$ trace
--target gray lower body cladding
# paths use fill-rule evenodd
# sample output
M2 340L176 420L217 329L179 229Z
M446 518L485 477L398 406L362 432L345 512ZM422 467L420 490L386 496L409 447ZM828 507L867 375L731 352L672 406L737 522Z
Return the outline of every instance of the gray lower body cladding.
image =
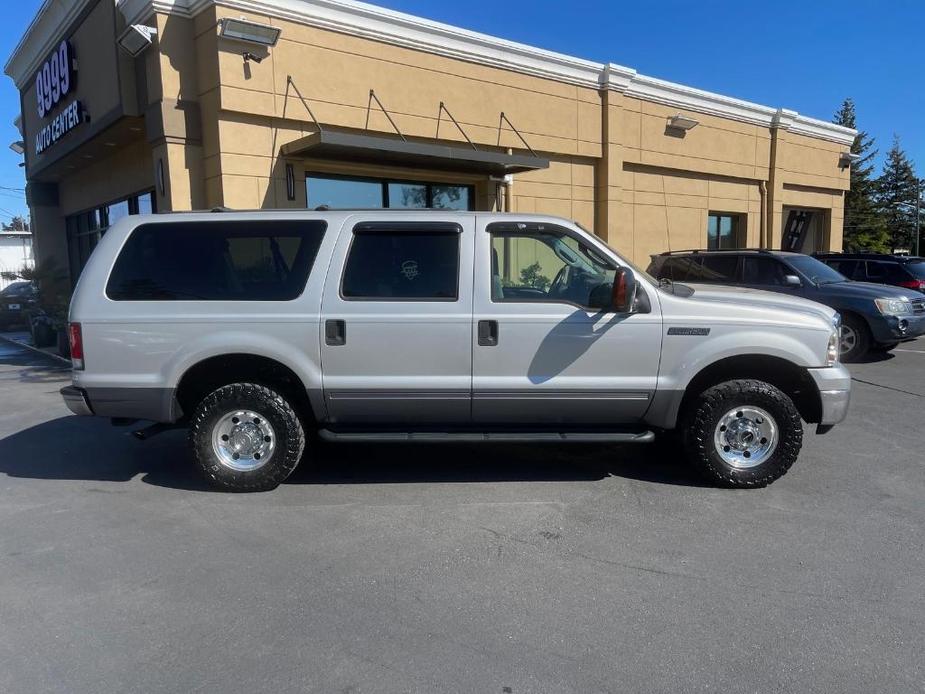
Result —
M175 390L171 388L78 388L69 385L60 392L70 410L76 414L131 419L139 419L170 423L177 421L182 414L175 397Z

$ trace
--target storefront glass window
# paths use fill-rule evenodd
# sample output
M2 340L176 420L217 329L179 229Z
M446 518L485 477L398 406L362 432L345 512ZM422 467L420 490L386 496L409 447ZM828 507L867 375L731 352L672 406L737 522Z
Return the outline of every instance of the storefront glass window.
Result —
M135 214L146 214L155 212L153 192L141 193L67 217L65 226L68 242L68 252L71 282L76 282L91 253L109 226L124 217Z
M351 178L307 174L306 187L308 207L314 209L320 206L326 206L332 209L375 209L383 207L413 209L429 208L463 210L473 210L474 193L473 186L425 183L421 182Z
M347 208L380 208L384 207L382 186L380 182L344 178L306 177L308 208L313 209L323 205L332 209Z
M427 208L427 186L422 184L396 183L388 183L388 206L391 208Z

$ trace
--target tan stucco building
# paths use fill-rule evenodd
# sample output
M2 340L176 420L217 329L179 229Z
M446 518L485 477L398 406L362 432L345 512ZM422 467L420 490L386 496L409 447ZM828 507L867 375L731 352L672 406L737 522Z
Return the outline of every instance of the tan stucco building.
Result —
M842 247L843 195L849 184L849 150L854 131L784 109L763 106L644 76L626 67L581 60L348 0L46 0L4 68L21 90L21 126L38 258L55 257L76 276L105 227L123 214L220 207L425 206L549 213L574 219L644 266L652 253L670 249L739 246L822 250Z

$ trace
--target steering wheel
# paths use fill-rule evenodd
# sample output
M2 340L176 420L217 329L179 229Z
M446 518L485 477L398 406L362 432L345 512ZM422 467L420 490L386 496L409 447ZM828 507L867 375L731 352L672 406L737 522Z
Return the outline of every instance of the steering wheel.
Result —
M561 295L567 286L567 281L566 276L570 268L568 265L563 265L558 272L551 285L548 293L551 295Z

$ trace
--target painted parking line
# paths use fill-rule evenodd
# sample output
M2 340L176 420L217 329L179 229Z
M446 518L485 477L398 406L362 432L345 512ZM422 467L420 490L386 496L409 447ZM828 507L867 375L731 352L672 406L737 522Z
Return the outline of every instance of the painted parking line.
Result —
M912 353L925 354L925 350L916 350L904 349L894 348L894 352Z

